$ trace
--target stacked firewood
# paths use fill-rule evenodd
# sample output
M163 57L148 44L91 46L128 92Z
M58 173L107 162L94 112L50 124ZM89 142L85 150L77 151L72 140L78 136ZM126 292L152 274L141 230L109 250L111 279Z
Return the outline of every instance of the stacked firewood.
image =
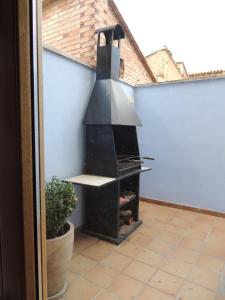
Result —
M120 226L125 225L123 224L130 225L131 225L133 221L133 217L131 208L130 204L129 206L126 206L127 204L132 202L136 197L136 195L131 191L123 191L120 196L120 200L119 198L121 210L120 213Z
M129 197L124 196L126 195L121 195L120 198L120 206L122 206L128 203L129 203Z
M120 221L121 225L125 224L127 225L131 225L133 221L132 211L129 209L127 210L122 210L120 213Z

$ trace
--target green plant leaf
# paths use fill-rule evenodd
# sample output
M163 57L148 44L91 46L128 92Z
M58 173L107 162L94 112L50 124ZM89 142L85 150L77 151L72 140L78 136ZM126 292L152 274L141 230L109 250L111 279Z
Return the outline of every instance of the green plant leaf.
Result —
M72 183L64 182L60 181L55 175L50 181L46 183L45 194L46 192L46 233L47 239L55 238L63 234L65 225L67 220L71 215L74 209L76 208L78 199L75 193Z

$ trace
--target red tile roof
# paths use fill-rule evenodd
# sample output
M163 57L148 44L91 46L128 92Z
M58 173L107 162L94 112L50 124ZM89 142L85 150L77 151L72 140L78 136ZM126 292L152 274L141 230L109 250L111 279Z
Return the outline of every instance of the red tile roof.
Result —
M203 72L195 73L191 73L189 74L189 78L193 79L202 78L217 77L221 76L225 76L225 70L212 70L214 71Z

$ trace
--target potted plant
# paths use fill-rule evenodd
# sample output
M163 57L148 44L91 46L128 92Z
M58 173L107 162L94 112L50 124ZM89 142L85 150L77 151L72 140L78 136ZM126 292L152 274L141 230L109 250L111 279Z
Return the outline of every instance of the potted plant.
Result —
M66 275L73 252L74 234L74 227L72 223L67 220L69 218L76 207L77 199L75 192L71 183L64 182L60 181L57 177L53 177L46 185L46 219L47 253L47 268L48 290L48 295L49 299L57 299L65 293L67 286Z

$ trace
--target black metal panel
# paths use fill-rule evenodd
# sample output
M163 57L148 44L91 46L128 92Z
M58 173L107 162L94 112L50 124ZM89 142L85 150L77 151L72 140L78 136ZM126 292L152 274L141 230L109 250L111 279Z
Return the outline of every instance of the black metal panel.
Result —
M118 206L119 198L119 183L117 182L100 189L87 188L85 192L86 197L86 220L85 229L96 233L97 234L102 234L106 236L110 236L114 238L118 238L119 228L119 204Z
M93 89L87 110L85 116L84 120L84 124L91 124L98 125L102 124L103 125L107 125L111 124L111 89L110 80L97 80Z
M98 33L97 54L97 59L96 76L97 80L106 79L110 79L119 80L120 64L120 39L123 39L125 37L124 32L121 26L118 23L117 25L104 28L97 30L96 33ZM101 45L101 34L104 34L105 40L105 44ZM118 40L118 47L114 47L113 42L113 41Z
M125 231L119 231L118 237L116 238L109 235L105 235L100 233L97 233L93 231L88 229L84 229L84 232L90 235L98 238L105 241L109 242L113 244L118 245L121 243L131 234L142 224L142 221L139 220L139 221L131 223L133 224L129 226L128 225Z
M136 126L140 126L142 125L132 105L129 101L121 87L119 82L109 79L105 80L97 80L93 89L90 100L84 119L84 124L113 125Z
M139 119L135 111L133 106L128 99L123 90L121 86L118 81L111 80L111 124L113 125L117 125L138 126L142 126L142 124Z
M96 33L104 33L105 36L108 41L110 40L110 37L113 33L113 40L118 40L123 39L125 38L125 34L123 29L121 25L120 24L116 24L116 25L106 27L97 29L95 32Z
M115 145L117 155L126 154L124 155L131 156L135 156L139 157L139 151L138 142L137 138L136 127L132 126L113 126L113 131L114 135Z
M91 126L87 125L86 128L86 173L88 174L104 176L109 177L118 177L116 160L116 156L114 140L112 126L107 126L95 125Z
M98 48L97 55L96 80L106 79L110 79L119 80L120 66L120 53L119 48L116 47L112 45L106 45Z

